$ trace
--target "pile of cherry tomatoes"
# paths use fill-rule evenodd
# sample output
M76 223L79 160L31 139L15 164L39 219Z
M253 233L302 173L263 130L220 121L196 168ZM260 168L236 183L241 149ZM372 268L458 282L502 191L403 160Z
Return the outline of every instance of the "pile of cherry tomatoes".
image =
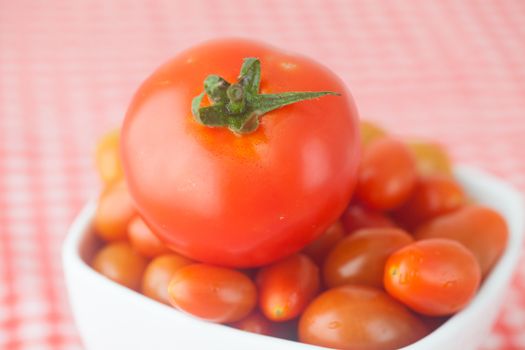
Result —
M97 148L97 167L105 185L94 219L94 231L104 243L91 262L94 269L115 282L142 293L146 296L208 321L225 324L242 330L340 349L395 349L417 341L467 305L474 297L480 285L497 261L506 246L508 233L505 222L497 212L472 202L452 176L449 157L443 148L433 142L405 141L390 136L375 124L363 121L361 125L362 155L354 197L341 217L323 234L299 252L271 264L255 269L233 269L193 261L168 249L137 214L123 177L119 154L119 134L117 130L104 136Z

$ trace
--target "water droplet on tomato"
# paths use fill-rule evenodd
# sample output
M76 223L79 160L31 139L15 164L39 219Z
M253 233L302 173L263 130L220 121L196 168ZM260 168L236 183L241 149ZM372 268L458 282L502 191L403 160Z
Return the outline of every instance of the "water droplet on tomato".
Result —
M445 288L449 288L454 286L457 282L458 281L453 280L452 281L448 281L444 283L443 287Z
M336 329L340 327L341 327L341 323L337 321L333 321L329 323L328 326L329 329Z

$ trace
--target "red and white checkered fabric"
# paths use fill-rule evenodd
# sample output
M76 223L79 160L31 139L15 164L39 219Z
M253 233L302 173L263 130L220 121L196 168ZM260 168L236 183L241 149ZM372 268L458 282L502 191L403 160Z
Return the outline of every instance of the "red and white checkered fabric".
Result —
M299 1L173 1L50 1L0 0L0 349L73 349L82 349L66 299L60 261L60 246L69 224L87 198L95 195L99 187L92 161L92 151L98 137L110 128L119 125L132 95L140 82L157 66L178 51L197 42L217 36L240 36L260 39L310 56L328 65L345 80L355 96L362 116L373 119L399 134L434 138L448 146L458 162L470 163L493 172L525 191L525 1L333 1L321 0ZM525 258L508 292L502 313L492 333L486 336L483 349L525 349Z

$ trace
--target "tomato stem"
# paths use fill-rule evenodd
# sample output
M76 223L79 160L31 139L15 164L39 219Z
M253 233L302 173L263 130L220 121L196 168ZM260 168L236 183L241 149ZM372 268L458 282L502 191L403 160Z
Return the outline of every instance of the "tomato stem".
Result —
M327 95L341 95L338 93L329 91L311 92L287 92L272 94L260 94L259 89L261 77L261 66L258 58L245 58L242 65L240 75L236 83L231 84L224 79L217 75L209 75L204 82L204 92L195 97L192 101L192 112L197 122L210 127L226 127L238 135L251 133L259 127L259 118L270 111L298 102L317 98ZM201 103L205 93L213 104L201 108Z

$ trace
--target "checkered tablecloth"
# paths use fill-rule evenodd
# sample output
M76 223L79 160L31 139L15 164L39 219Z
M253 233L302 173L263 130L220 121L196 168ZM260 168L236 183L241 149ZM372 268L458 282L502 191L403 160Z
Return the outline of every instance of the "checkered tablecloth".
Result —
M344 79L355 96L361 115L378 121L398 134L433 138L448 146L456 160L488 169L525 191L525 1L322 1L248 1L139 1L52 1L0 0L0 349L10 350L21 349L82 349L66 298L60 258L60 247L68 226L85 201L97 193L99 186L93 166L92 153L97 138L108 129L119 125L132 95L138 85L155 67L180 50L197 42L217 36L238 36L260 39L310 56L328 65ZM492 334L486 334L483 349L525 349L525 258L506 297L505 305Z

